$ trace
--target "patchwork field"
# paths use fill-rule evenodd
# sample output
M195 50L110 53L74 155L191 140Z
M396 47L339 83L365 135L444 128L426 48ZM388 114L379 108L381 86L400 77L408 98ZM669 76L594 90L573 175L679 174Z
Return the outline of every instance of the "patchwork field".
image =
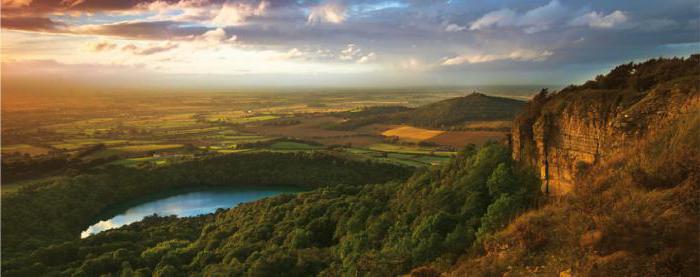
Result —
M470 122L451 130L436 130L379 121L347 130L334 127L347 120L347 112L361 112L372 106L398 106L415 107L460 95L464 92L425 92L343 91L311 94L301 93L281 93L271 97L267 94L221 93L182 95L137 95L115 101L108 95L85 98L79 103L52 98L19 101L35 107L3 111L3 129L2 146L3 162L17 162L22 163L60 158L77 163L71 167L95 167L107 164L133 167L158 166L204 157L251 151L339 151L365 159L415 166L429 166L443 161L461 147L470 143L481 144L489 140L503 141L503 128L508 128L510 121Z

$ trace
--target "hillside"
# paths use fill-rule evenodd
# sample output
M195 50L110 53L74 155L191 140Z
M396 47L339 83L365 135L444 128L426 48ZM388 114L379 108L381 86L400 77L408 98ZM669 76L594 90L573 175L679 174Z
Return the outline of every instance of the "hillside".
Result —
M571 276L697 276L700 272L700 209L700 92L700 54L686 59L659 59L637 64L621 65L609 73L581 86L573 86L553 95L541 93L529 104L527 112L519 116L513 134L514 158L538 167L544 184L553 194L564 195L560 200L520 216L504 230L486 238L445 275L450 276L550 275Z
M405 124L428 128L445 128L455 126L459 126L472 121L511 120L525 107L525 102L512 99L485 95L480 93L473 93L466 96L449 99L411 109L403 110L397 107L370 108L366 111L347 114L347 121L332 127L336 129L352 129L374 123L397 124Z
M402 115L400 117L402 121L408 124L423 127L436 127L440 128L457 125L470 121L509 120L514 118L521 110L526 102L507 98L489 96L479 93L473 93L463 97L449 99L423 106Z

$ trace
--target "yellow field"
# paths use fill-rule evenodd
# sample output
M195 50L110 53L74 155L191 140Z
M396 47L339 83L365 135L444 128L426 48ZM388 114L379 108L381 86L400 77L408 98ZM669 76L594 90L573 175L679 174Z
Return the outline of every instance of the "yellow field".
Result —
M383 132L382 135L388 137L395 136L400 138L398 139L408 140L421 141L429 139L435 137L444 133L446 131L435 130L431 130L419 128L408 126L403 126L395 128Z

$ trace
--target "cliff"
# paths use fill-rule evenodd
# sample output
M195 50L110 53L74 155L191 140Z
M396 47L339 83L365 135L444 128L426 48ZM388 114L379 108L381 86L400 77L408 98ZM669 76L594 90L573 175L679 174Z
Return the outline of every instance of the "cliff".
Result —
M630 147L668 122L690 112L700 104L700 94L698 90L700 83L700 55L694 55L686 59L657 59L638 64L627 64L619 66L606 75L580 86L571 86L551 95L544 90L530 101L522 114L516 118L512 132L513 158L538 168L544 191L556 195L562 195L571 191L577 178L589 168L622 147Z
M608 74L580 86L572 86L550 96L544 91L532 99L524 113L518 117L513 132L513 155L522 162L540 168L540 176L551 193L567 195L522 213L501 230L484 237L471 253L464 256L442 276L700 276L700 209L700 105L698 87L700 83L700 55L684 59L658 59L639 64L621 65Z

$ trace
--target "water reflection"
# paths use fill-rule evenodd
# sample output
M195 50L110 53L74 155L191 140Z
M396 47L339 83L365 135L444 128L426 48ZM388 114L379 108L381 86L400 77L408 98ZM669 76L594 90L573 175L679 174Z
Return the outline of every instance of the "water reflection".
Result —
M298 188L284 187L271 187L267 188L248 189L244 188L213 188L192 192L188 192L157 199L153 199L147 200L121 211L107 211L114 216L109 219L100 221L90 226L81 233L81 239L105 230L116 228L141 220L147 216L155 214L162 216L175 215L179 217L188 217L215 212L219 208L228 208L233 207L241 203L249 202L284 193L292 193L300 191Z

